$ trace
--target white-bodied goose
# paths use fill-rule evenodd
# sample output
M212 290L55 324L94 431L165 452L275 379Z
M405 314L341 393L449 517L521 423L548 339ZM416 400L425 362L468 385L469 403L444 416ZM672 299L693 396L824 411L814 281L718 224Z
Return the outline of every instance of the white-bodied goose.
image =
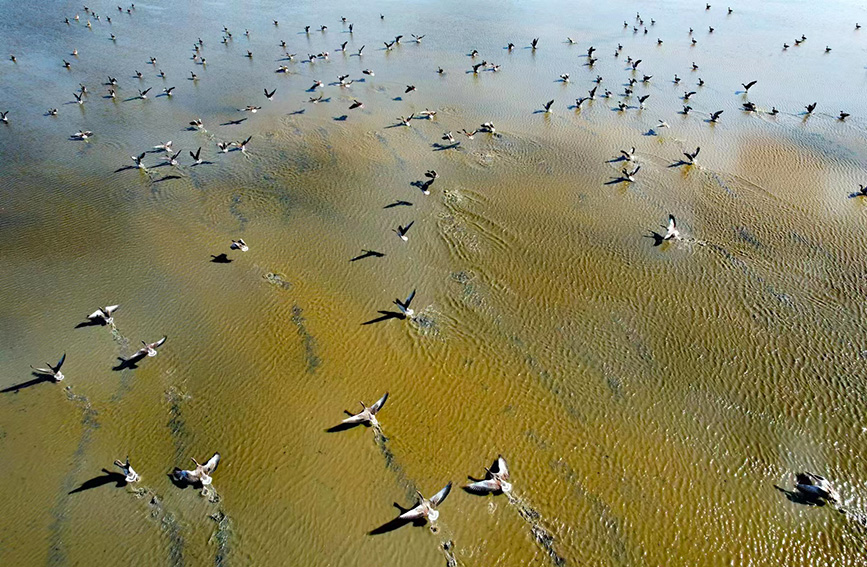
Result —
M676 226L676 220L674 216L670 214L667 226L665 235L663 236L663 240L676 240L680 239L680 234Z
M404 302L399 299L395 299L394 303L398 308L404 316L411 318L414 314L414 310L409 307L416 294L416 290L413 290Z
M509 478L509 471L505 460L500 454L490 469L486 468L486 479L471 483L465 487L467 491L483 494L502 492L510 492L512 488L512 484L508 482Z
M635 176L642 166L638 166L633 170L631 172L624 168L622 171L623 179L630 182L635 182Z
M386 392L380 399L371 406L369 408L361 401L362 411L343 420L341 423L346 424L350 424L369 423L375 427L379 426L376 415L383 407L388 397L388 392Z
M132 468L129 461L128 455L125 462L118 460L114 460L114 465L118 467L125 475L125 480L127 483L131 483L139 481L140 477L138 473Z
M212 483L211 475L213 474L217 467L221 457L219 453L215 453L205 464L199 464L194 458L190 458L196 466L194 470L183 470L179 468L175 468L172 473L173 478L177 481L184 481L191 484L200 483L206 486Z
M700 151L700 147L697 147L695 151L690 153L691 152L684 152L683 155L685 156L687 163L691 164L695 163L696 158Z
M113 322L113 312L119 308L119 305L111 305L98 309L86 317L90 320L95 321L99 319L103 320L106 324L111 325ZM141 158L138 158L140 162Z
M242 238L237 239L239 240L233 240L229 248L235 250L239 250L245 252L249 250L248 246Z
M131 358L135 358L140 357L146 355L150 357L153 357L157 355L157 349L165 343L167 336L164 337L155 342L151 343L147 343L142 340L143 347L134 353Z
M419 500L418 504L413 508L402 514L398 517L402 520L412 521L424 518L432 522L436 521L439 515L437 508L447 497L453 484L450 481L445 487L429 499L425 499L421 493L417 492Z
M408 241L407 233L411 227L415 223L412 221L405 226L399 225L397 229L394 229L394 232L398 235L400 239L404 241Z
M56 383L57 382L61 381L65 378L61 371L61 368L64 363L66 358L65 352L56 365L52 365L49 363L45 363L49 368L38 368L31 366L32 369L38 373L43 375L52 376Z

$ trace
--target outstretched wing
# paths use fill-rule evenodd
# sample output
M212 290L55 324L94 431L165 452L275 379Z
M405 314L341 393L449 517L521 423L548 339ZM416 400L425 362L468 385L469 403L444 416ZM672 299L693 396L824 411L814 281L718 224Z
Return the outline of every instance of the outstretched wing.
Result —
M434 508L438 507L446 498L450 492L452 485L450 481L445 487L432 497L429 501L431 506Z
M398 519L410 521L419 519L425 516L423 505L419 505L414 508L400 515Z
M344 419L341 423L346 424L353 424L362 423L368 421L363 412Z
M500 490L500 483L494 479L490 479L472 483L466 486L466 490L476 493L485 494Z
M371 413L375 414L383 407L388 397L388 392L386 392L377 402L370 407Z
M167 338L167 336L164 336L164 337L160 339L151 345L153 348L157 348L163 345Z
M494 463L491 469L494 473L495 472L499 473L502 478L508 480L509 476L509 472L507 464L504 458L500 454L497 459Z
M409 307L416 294L416 290L414 289L407 298L404 303L405 307ZM410 228L408 224L407 229ZM411 222L410 225L412 224Z
M215 453L204 465L203 467L206 473L210 475L215 471L217 467L221 457L219 453Z
M54 368L55 372L59 371L63 364L64 364L66 357L66 353L64 353Z

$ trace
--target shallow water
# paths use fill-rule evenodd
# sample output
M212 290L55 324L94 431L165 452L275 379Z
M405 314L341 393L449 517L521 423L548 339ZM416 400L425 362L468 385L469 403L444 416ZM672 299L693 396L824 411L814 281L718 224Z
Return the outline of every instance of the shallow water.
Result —
M382 2L371 10L343 4L256 2L242 12L234 2L138 3L132 14L118 13L114 3L88 4L103 16L89 31L79 3L59 2L54 16L29 3L1 2L0 34L19 62L1 61L2 103L11 121L0 129L0 291L0 462L0 565L90 565L98 563L193 565L445 565L863 565L865 538L865 324L867 201L848 196L867 180L865 69L867 10L856 2L731 2L735 13L693 2L617 3ZM429 497L450 480L456 485L441 509L436 532L410 525L383 535L367 535L413 502L416 489ZM795 471L807 469L833 479L844 498L841 506L806 506L785 498ZM602 75L604 88L620 94L630 75L625 56L642 59L635 94L651 94L644 110L613 111L618 96L567 109ZM510 463L515 495L483 498L458 490L468 475L479 477L500 452ZM166 473L221 452L211 498L174 486ZM327 433L360 400L369 403L390 392L380 417L384 438L365 428ZM143 480L136 486L86 485L127 453ZM129 169L130 157L170 139L180 151L181 167L159 167L160 153L146 155L147 172ZM416 320L363 325L415 288ZM31 384L30 367L65 353L64 382ZM134 369L114 371L118 358L166 334L166 345ZM119 302L116 327L74 328L95 307ZM635 145L641 169L634 184L619 183L618 151ZM672 213L684 239L656 247L651 237ZM780 115L742 113L742 83L757 79L748 99ZM253 135L246 152L218 153L214 143ZM471 49L502 69L471 74ZM430 168L441 174L426 197L413 184ZM399 126L397 118L436 108L437 118ZM655 21L647 35L631 31L636 10ZM457 135L486 120L497 124L497 134ZM321 79L328 102L308 104L313 79ZM697 166L677 165L683 152L702 147ZM458 149L436 147L449 129L462 140ZM91 90L84 105L69 104L80 82ZM695 91L690 116L678 115L686 89ZM109 74L119 81L118 100L104 99ZM187 152L200 146L209 163L193 167ZM188 59L198 36L207 67ZM390 230L414 220L406 244ZM328 84L346 72L357 82L346 88ZM301 62L304 55L328 50L329 61ZM238 236L251 246L247 254L228 249ZM85 142L67 139L80 128L96 133ZM281 38L299 58L281 62ZM387 255L350 262L364 248ZM591 44L600 59L591 70L584 55ZM381 44L399 34L407 36L392 51ZM224 24L234 35L229 45L219 44ZM722 109L720 123L708 124L707 113ZM817 112L805 118L802 106L817 101ZM255 114L237 112L249 103L264 107ZM207 132L185 129L198 116ZM382 209L398 198L414 206ZM554 113L536 112L553 97ZM128 100L150 86L148 100ZM803 33L805 44L782 51ZM174 84L173 98L155 96ZM261 93L277 87L273 103ZM231 263L209 261L224 252Z

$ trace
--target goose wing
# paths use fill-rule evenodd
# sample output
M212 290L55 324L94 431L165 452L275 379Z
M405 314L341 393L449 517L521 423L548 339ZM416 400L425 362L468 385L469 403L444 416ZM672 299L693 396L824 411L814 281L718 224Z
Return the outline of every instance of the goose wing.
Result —
M167 336L164 336L164 337L155 342L148 345L149 347L153 348L157 348L163 345L167 338Z
M414 289L407 298L404 303L405 306L408 307L414 298L416 294L416 290Z
M89 319L103 318L105 314L105 313L103 309L99 309L86 317Z
M361 423L369 421L365 411L359 413L349 417L343 419L341 423L346 424L352 424Z
M420 504L410 510L399 515L399 519L404 520L410 521L415 520L422 518L426 516L424 505Z
M213 473L216 469L220 460L221 456L217 451L203 466L204 471L209 475Z
M452 485L451 481L447 485L432 497L429 500L431 507L435 508L439 506L446 498L450 492Z
M501 489L501 486L499 481L495 479L489 479L481 481L475 482L468 485L465 488L470 491L475 493L484 494L495 492Z
M388 397L388 392L386 392L380 399L369 408L372 414L376 414L384 405Z
M500 454L497 459L491 468L491 471L499 474L502 478L507 480L509 477L509 472L507 464L504 458Z
M66 358L66 353L64 353L54 368L55 372L59 371L64 363Z

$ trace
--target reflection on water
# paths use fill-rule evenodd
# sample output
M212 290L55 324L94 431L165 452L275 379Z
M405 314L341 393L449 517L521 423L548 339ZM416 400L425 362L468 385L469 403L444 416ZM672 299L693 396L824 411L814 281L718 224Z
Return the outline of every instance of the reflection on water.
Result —
M385 565L862 565L865 541L864 438L867 200L853 195L865 180L864 32L853 25L867 16L856 2L732 3L733 11L675 0L663 4L387 2L367 11L345 3L293 5L263 0L241 12L233 2L139 3L128 13L112 4L91 5L101 19L66 1L45 12L31 3L5 3L0 31L16 60L0 63L9 123L0 125L0 260L0 442L1 564L229 564ZM409 526L376 536L367 535L416 497L464 480L487 455L507 457L516 496L477 497L456 489L441 508L436 531ZM806 505L785 497L800 469L831 478L843 497L839 507ZM167 473L215 450L224 456L208 494L175 486ZM378 415L385 434L362 427L326 434L351 404L390 391L389 404ZM63 383L34 380L28 366L67 352ZM102 471L128 454L143 480L121 487ZM415 288L414 317L365 325ZM118 303L114 326L78 325L96 307ZM121 365L141 342L169 336L156 357ZM670 213L676 216L682 240L657 242ZM615 93L568 108L594 86ZM170 140L180 165L170 165L155 147ZM627 111L616 111L631 77L638 79ZM632 183L613 182L626 167L642 166ZM430 169L439 173L427 196L420 190ZM89 91L80 106L72 96L82 83ZM107 98L109 76L117 78L117 98ZM414 223L405 243L392 230ZM86 141L69 140L79 129L95 132ZM491 121L497 131L463 135ZM191 60L196 39L207 64ZM471 72L482 59L501 68ZM649 30L633 32L637 10ZM635 165L618 157L635 145ZM680 161L701 146L696 165ZM242 236L250 251L229 249ZM690 114L679 113L690 90ZM353 261L367 249L382 255ZM551 98L553 113L536 113ZM382 42L406 36L388 51ZM643 61L634 74L626 58Z

